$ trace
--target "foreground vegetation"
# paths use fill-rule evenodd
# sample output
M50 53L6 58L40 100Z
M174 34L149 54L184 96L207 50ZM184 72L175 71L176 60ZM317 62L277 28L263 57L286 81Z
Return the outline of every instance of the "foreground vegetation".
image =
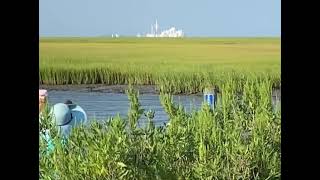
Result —
M214 84L220 87L226 82L232 79L243 83L252 78L269 78L273 86L280 86L280 38L195 38L173 39L119 38L120 39L96 38L41 38L40 43L40 84L52 85L71 84L88 84L125 85L130 83L134 85L154 85L163 92L172 93L196 93L201 91L208 84Z
M153 110L143 110L140 106L137 92L131 88L127 92L130 102L130 106L127 118L115 117L104 123L93 122L89 127L77 127L72 133L66 145L61 144L61 140L57 135L57 131L51 123L51 119L46 117L40 123L40 133L45 129L49 128L56 147L51 154L46 155L46 144L41 138L40 145L40 179L47 179L280 179L281 171L280 172L281 144L280 138L281 130L281 120L280 109L276 111L272 110L271 98L272 80L268 78L260 79L248 79L242 82L229 78L220 88L223 97L214 112L205 103L199 111L188 113L180 106L174 103L170 94L162 93L160 97L161 103L170 117L169 121L170 125L163 127L155 127L153 123ZM139 116L147 115L148 123L146 127L137 127Z

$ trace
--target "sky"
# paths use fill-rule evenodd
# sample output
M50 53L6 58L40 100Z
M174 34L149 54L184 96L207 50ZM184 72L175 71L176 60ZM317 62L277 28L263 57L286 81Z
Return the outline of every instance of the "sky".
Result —
M118 34L121 36L135 36L139 33L143 35L151 31L151 24L154 24L157 18L160 30L168 29L173 26L177 29L182 29L186 36L199 37L281 37L281 0L156 0L55 0L39 0L39 31L40 37L49 36L108 36L112 34Z

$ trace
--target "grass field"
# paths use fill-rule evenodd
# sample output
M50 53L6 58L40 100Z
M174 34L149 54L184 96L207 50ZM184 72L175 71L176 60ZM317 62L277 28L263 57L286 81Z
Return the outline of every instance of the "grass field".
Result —
M274 86L280 86L280 69L281 65L280 38L192 38L176 39L120 38L116 39L106 38L40 38L40 84L105 84L109 85L124 84L155 85L160 89L173 93L193 93L201 91L207 83L214 84L220 86L229 78L237 78L243 79L262 76L261 77L271 79Z

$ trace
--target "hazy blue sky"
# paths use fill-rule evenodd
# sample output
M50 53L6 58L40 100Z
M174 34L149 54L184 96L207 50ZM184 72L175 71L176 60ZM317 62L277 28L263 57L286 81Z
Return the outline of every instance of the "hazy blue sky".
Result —
M144 34L151 31L151 25L157 19L161 30L167 29L173 26L184 31L187 36L281 36L281 0L156 0L58 0L39 0L40 5L39 10L39 28L40 36L89 36L110 35L115 32L120 35L128 35L135 36L137 33Z

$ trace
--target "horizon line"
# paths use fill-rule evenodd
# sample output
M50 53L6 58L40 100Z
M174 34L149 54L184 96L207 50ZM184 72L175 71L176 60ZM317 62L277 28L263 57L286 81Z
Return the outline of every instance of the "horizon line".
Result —
M148 38L152 39L163 38L171 38L175 39L188 38L281 38L281 35L277 36L272 35L254 36L193 36L175 37L149 37L143 36L139 37L130 35L123 35L116 38L115 37L112 39L123 38ZM103 35L87 36L83 36L65 35L48 35L50 36L44 35L39 35L39 38L97 38L102 37L106 38L107 37L112 38L111 35Z

